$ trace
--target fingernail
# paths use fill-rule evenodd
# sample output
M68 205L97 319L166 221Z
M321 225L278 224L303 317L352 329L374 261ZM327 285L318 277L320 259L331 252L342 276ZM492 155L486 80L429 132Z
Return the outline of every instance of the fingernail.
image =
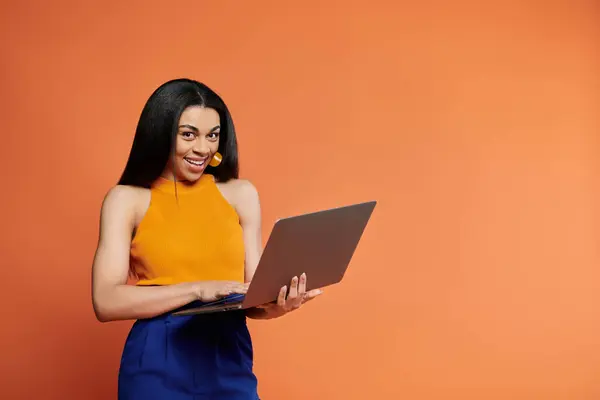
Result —
M302 273L301 277L303 280L306 279L306 273Z

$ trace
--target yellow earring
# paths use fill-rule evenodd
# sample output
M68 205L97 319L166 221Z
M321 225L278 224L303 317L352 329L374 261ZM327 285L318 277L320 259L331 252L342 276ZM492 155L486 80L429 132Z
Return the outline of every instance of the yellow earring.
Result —
M213 167L217 167L221 163L222 159L222 155L218 152L216 152L209 163L209 165Z

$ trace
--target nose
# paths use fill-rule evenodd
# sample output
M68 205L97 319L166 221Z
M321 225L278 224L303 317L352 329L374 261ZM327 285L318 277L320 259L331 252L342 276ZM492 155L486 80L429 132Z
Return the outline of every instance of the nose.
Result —
M210 154L210 151L207 140L203 138L199 138L195 141L193 149L196 153L202 154L200 155L206 156Z

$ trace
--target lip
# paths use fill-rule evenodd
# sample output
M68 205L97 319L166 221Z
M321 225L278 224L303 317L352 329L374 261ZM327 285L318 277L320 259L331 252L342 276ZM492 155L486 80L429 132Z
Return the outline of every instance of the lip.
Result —
M188 168L193 172L202 172L205 168L208 158L198 158L184 157L184 161L185 161ZM202 164L197 164L195 163L200 163Z
M191 161L200 162L208 160L209 157L200 157L198 158L186 156L184 159L191 160Z

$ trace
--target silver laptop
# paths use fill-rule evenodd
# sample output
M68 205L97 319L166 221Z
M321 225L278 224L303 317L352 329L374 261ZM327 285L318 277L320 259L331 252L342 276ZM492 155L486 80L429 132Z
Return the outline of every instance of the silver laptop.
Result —
M280 290L285 284L289 287L292 277L307 273L307 291L332 285L341 281L344 275L376 205L376 201L371 201L279 219L274 225L258 265L254 276L245 295L233 295L223 299L175 312L174 315L189 315L251 308L276 301Z

